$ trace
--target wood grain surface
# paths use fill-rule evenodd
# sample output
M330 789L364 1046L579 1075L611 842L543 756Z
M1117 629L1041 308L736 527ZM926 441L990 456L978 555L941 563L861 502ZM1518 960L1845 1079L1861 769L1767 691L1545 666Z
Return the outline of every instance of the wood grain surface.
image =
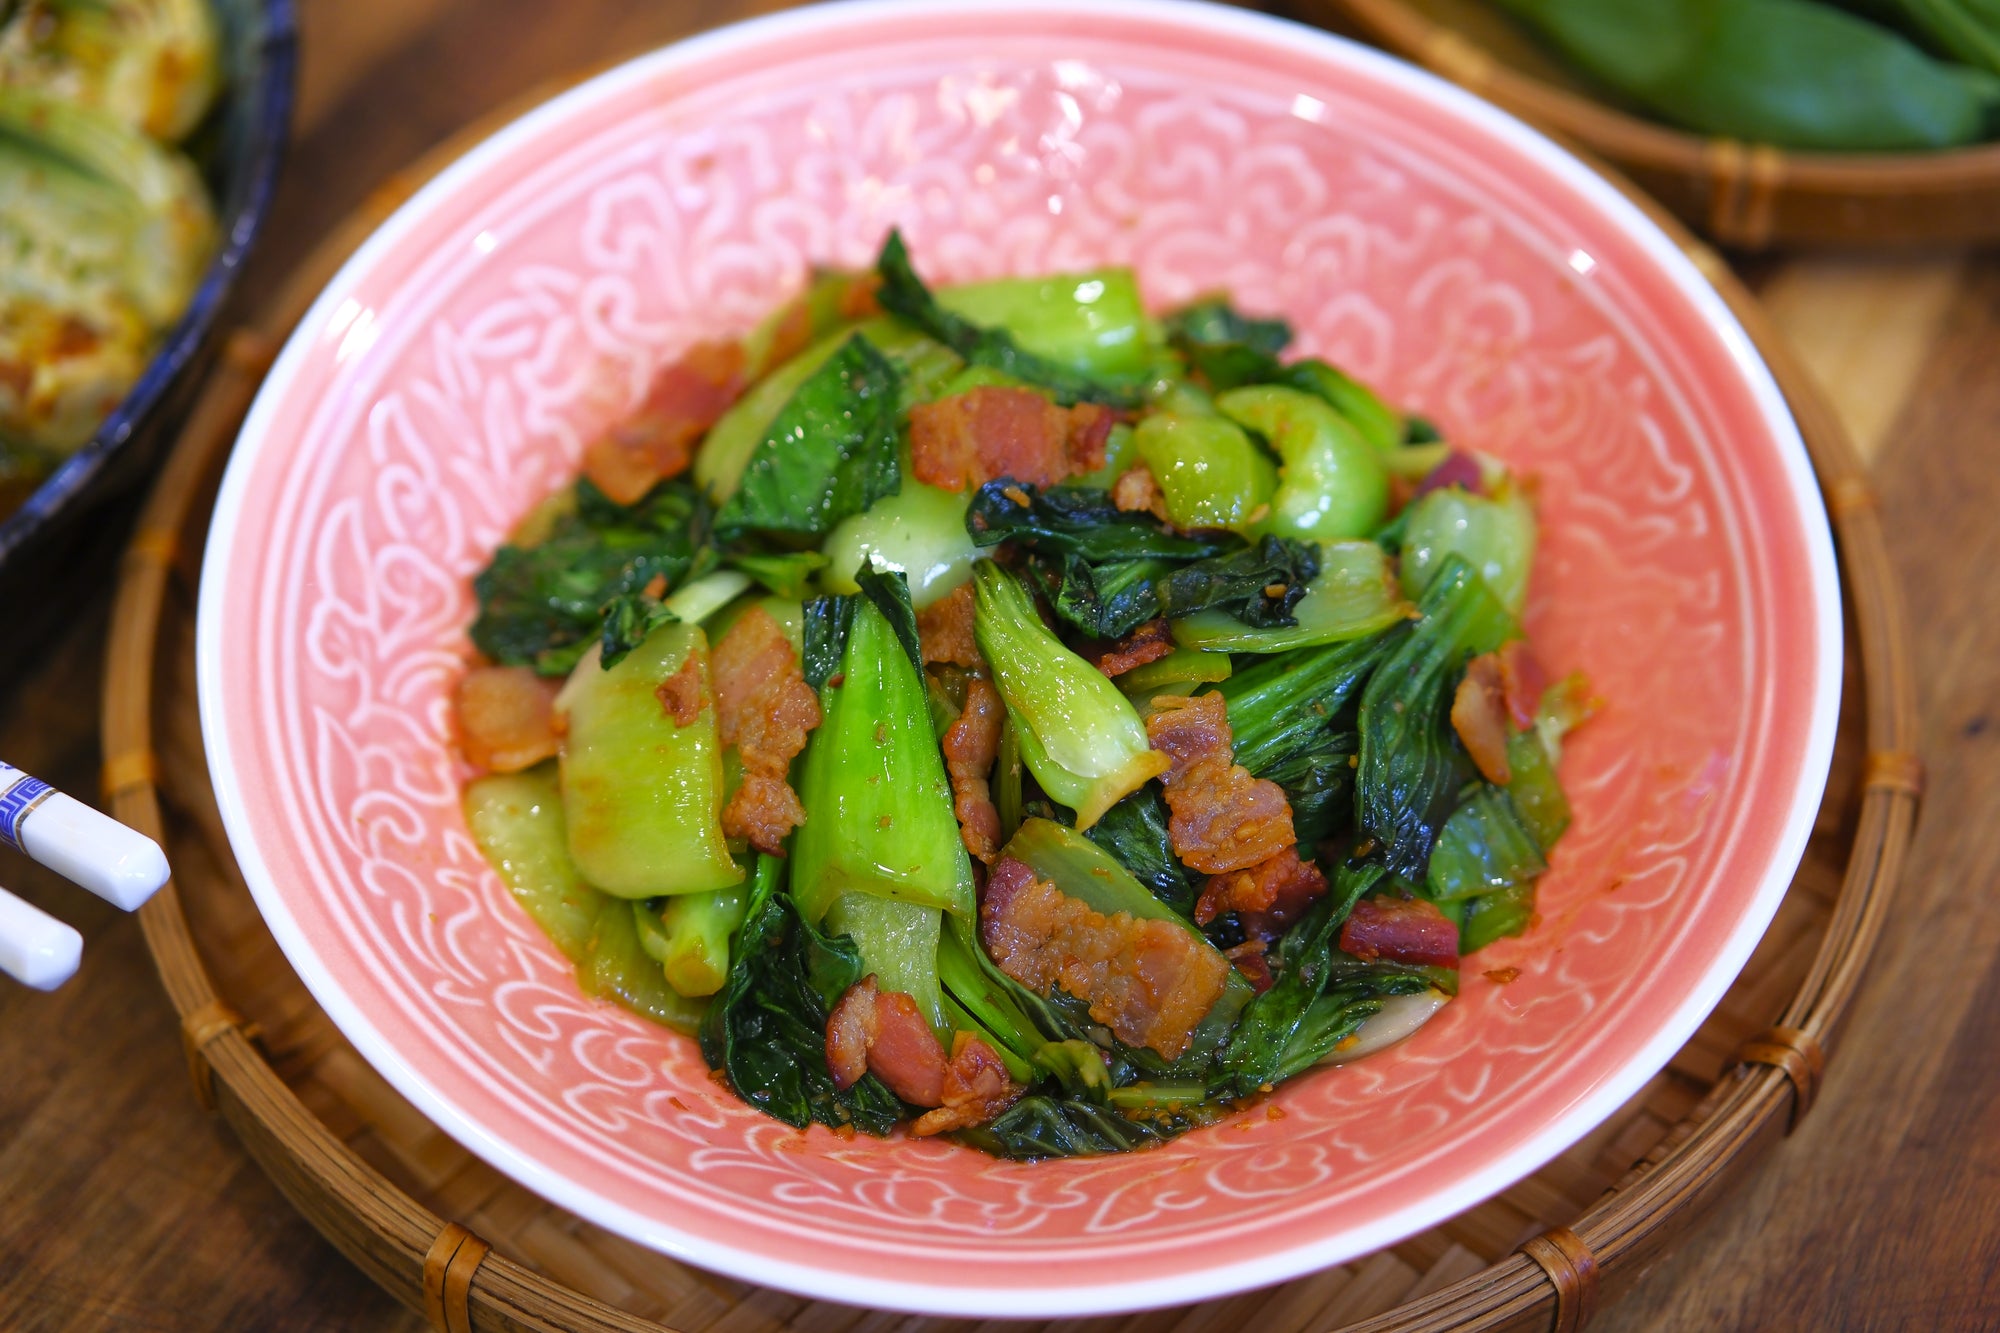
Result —
M1798 1132L1673 1255L1592 1325L1601 1329L1991 1329L2000 1316L2000 920L2000 582L1987 574L2000 560L2000 256L1943 254L1882 259L1835 255L1760 261L1751 277L1869 456L1908 605L1922 690L1929 796L1897 910L1816 1109ZM0 988L0 1329L417 1330L424 1324L371 1285L297 1216L220 1123L194 1104L177 1034L134 922L10 853L0 856L0 881L78 925L87 941L82 975L52 997ZM391 174L469 120L551 81L768 6L724 0L304 0L301 108L285 183L241 300L255 306L337 221ZM0 703L0 754L81 796L96 790L98 686L106 605L84 606L29 680Z

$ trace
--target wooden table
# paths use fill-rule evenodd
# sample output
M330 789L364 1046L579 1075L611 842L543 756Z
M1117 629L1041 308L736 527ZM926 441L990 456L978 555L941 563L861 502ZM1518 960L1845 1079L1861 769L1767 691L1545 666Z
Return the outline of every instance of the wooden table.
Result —
M1892 551L1905 583L1919 669L1930 792L1896 912L1818 1105L1798 1133L1658 1270L1597 1322L1604 1329L1994 1327L2000 1315L2000 957L2000 541L2000 257L1939 254L1880 260L1836 256L1756 261L1750 275L1847 420L1874 470ZM0 881L77 923L88 939L82 976L53 997L0 987L0 1329L420 1329L423 1325L359 1275L301 1219L190 1093L177 1032L134 923L9 853L0 862ZM304 0L304 61L295 151L243 299L254 303L378 182L465 122L551 79L771 6L718 0ZM98 676L106 606L85 608L33 678L0 704L0 754L80 794L96 789Z

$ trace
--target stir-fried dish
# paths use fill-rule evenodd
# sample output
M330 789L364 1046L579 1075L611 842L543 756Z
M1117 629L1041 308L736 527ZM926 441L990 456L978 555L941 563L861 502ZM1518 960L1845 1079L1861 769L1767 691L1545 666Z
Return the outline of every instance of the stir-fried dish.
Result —
M52 466L84 444L139 379L163 334L185 311L216 242L216 219L199 173L179 147L202 122L218 91L217 23L206 0L0 0L0 515L13 506Z
M1561 738L1592 706L1580 677L1549 683L1519 629L1537 531L1532 487L1318 359L1283 360L1291 330L1208 298L1156 320L1125 269L927 289L892 232L870 274L827 274L743 340L697 345L658 374L638 411L587 449L581 479L534 510L476 580L478 653L456 696L470 829L519 902L576 965L583 989L699 1037L704 1056L745 1101L794 1126L953 1136L992 1154L1026 1159L1131 1150L1214 1120L1317 1064L1356 1059L1411 1034L1455 995L1461 958L1533 923L1535 882L1570 816L1555 770Z

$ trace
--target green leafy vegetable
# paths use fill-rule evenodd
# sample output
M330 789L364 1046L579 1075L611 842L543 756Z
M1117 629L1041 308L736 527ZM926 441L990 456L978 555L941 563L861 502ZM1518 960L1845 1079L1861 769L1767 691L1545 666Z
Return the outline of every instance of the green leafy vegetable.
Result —
M1134 430L1134 449L1155 479L1167 519L1183 530L1228 529L1249 537L1261 531L1271 515L1270 502L1278 483L1278 468L1239 425L1219 415L1190 415L1158 410L1142 419Z
M1137 382L1090 374L1025 351L1006 330L981 326L941 305L915 273L899 231L891 230L876 260L882 281L876 297L882 308L905 320L925 334L952 349L970 364L989 366L1022 381L1045 388L1064 406L1087 400L1118 406L1137 406L1141 397Z
M807 741L798 790L807 818L793 837L791 893L806 921L817 924L842 894L871 894L968 916L976 911L972 873L953 810L952 793L931 724L927 689L915 656L915 627L902 574L869 572L854 605L839 668L820 686L822 722ZM815 672L824 669L823 646L814 645L816 614L807 609L808 655Z
M593 655L581 662L557 697L555 711L566 727L559 769L569 847L579 871L597 888L619 897L640 899L724 888L741 881L744 873L729 854L720 825L724 773L713 704L707 698L685 726L663 708L657 689L692 662L705 672L706 645L701 629L686 623L670 623L655 630L625 659L607 670Z
M1168 656L1136 667L1115 678L1122 691L1136 700L1150 700L1156 693L1192 693L1198 686L1228 680L1233 670L1232 660L1227 654L1175 648Z
M1279 942L1268 958L1275 979L1272 987L1250 1001L1220 1058L1222 1074L1237 1095L1247 1095L1276 1082L1289 1044L1313 1005L1324 992L1334 970L1334 941L1356 902L1382 878L1383 867L1373 864L1341 866L1327 892Z
M1460 952L1462 956L1476 952L1499 939L1523 933L1531 923L1535 909L1535 882L1528 881L1470 899L1466 904L1465 915L1460 934Z
M1454 810L1442 828L1430 861L1424 892L1437 901L1455 901L1526 882L1548 869L1540 846L1522 820L1504 789L1482 783Z
M1198 877L1181 863L1174 852L1168 826L1169 814L1159 789L1149 784L1112 806L1084 835L1111 855L1135 878L1178 915L1191 917L1200 887Z
M1461 556L1474 568L1509 612L1518 616L1524 604L1539 529L1532 507L1517 490L1510 489L1504 497L1489 498L1449 485L1420 496L1403 512L1401 579L1406 595L1419 596L1450 554Z
M895 366L858 333L850 336L831 357L798 387L750 456L738 486L716 515L717 532L728 538L749 531L824 537L839 522L898 490L901 482L897 416L899 376Z
M1201 1122L1166 1117L1141 1120L1129 1118L1113 1108L1084 1099L1037 1094L1023 1098L991 1122L959 1133L959 1139L996 1157L1020 1161L1087 1156L1127 1151L1168 1140Z
M843 1092L835 1086L825 1058L827 1019L837 998L864 975L861 955L850 939L823 937L802 919L786 895L778 891L785 865L782 859L761 855L728 983L710 1005L699 1032L703 1056L711 1067L724 1071L739 1097L798 1129L815 1122L834 1127L849 1125L869 1134L887 1136L904 1113L900 1101L871 1074Z
M1364 689L1360 712L1360 748L1356 782L1357 821L1364 833L1380 845L1379 855L1390 870L1417 884L1424 880L1437 837L1471 768L1451 728L1448 709L1469 658L1493 650L1518 633L1513 620L1464 559L1449 556L1425 593L1414 630L1372 676Z
M1120 384L1136 381L1148 368L1155 348L1134 273L1128 268L1109 268L1047 277L1008 278L946 287L934 293L939 306L978 325L1003 330L1026 352L1059 365ZM988 365L975 365L972 371L999 374Z
M726 564L749 575L776 596L801 601L809 590L812 577L828 565L828 558L820 552L807 550L782 552L734 552L723 557Z
M578 966L579 987L586 995L612 1001L648 1019L685 1033L692 1033L704 1017L704 1001L681 996L667 982L659 964L644 949L637 934L632 903L607 896L602 901L585 954Z
M881 615L916 671L922 674L923 662L920 635L906 578L900 571L886 572L864 566L856 572L855 579L860 591Z
M1257 627L1221 610L1198 611L1174 621L1172 629L1177 644L1206 651L1268 654L1371 636L1407 618L1411 605L1404 599L1383 550L1370 541L1344 541L1319 544L1316 551L1319 568L1302 599L1290 609L1296 623L1288 626Z
M742 924L747 898L742 885L704 893L680 895L651 903L634 903L635 918L645 950L660 963L668 983L682 996L701 997L715 994L726 982L730 962L729 940Z
M1063 557L1058 571L1050 568L1051 562L1037 561L1037 569L1049 587L1051 604L1059 617L1091 637L1109 640L1122 638L1137 626L1162 614L1159 580L1174 568L1171 561L1156 559L1113 561L1092 565L1078 556Z
M1252 385L1219 394L1215 404L1226 417L1261 435L1282 460L1278 483L1271 496L1265 530L1284 537L1323 541L1365 537L1380 524L1388 508L1389 485L1380 454L1344 416L1312 393L1282 385Z
M1133 706L1108 678L1065 646L1042 622L1030 594L1013 576L989 559L975 565L975 635L1016 731L1023 761L1047 794L1076 811L1077 827L1086 830L1112 805L1167 767L1167 757L1151 749L1145 728Z
M1293 334L1288 322L1278 318L1263 319L1247 317L1236 311L1225 296L1214 296L1200 300L1169 315L1164 322L1168 337L1178 345L1211 346L1221 344L1240 344L1266 356L1275 357L1291 342Z
M1701 133L1801 149L1860 152L1945 148L1990 136L2000 104L2000 80L1984 70L1935 60L1900 35L1830 5L1800 0L1659 0L1606 4L1599 0L1504 0L1503 9L1528 22L1575 66L1666 120Z
M1565 794L1556 777L1552 760L1536 728L1509 738L1508 757L1511 776L1506 792L1519 819L1544 853L1552 849L1570 822L1571 814Z
M494 866L516 901L571 963L581 962L587 954L598 913L607 897L584 882L569 854L565 823L553 763L545 763L522 773L485 775L467 786L463 800L467 824L483 856Z
M828 565L822 581L829 592L850 593L860 590L848 575L863 564L903 571L909 582L912 604L921 611L966 582L978 550L966 528L965 518L969 497L905 478L899 491L838 525L824 544Z
M1221 533L1180 534L1145 515L1120 511L1102 490L1078 487L1054 487L1044 490L1004 479L984 484L973 499L966 517L966 528L977 545L987 548L1005 541L1045 557L1077 556L1095 566L1111 562L1152 559L1181 562L1199 559L1240 547L1240 539Z
M706 538L708 512L694 489L680 482L663 483L634 507L617 506L585 478L576 484L576 511L556 519L547 538L532 547L503 545L473 583L480 610L470 633L479 652L500 665L530 665L547 675L567 674L584 647L600 633L608 604L620 603L622 617L644 609L619 599L636 598L657 579L670 589L686 579Z
M1249 385L1281 385L1312 394L1340 413L1378 453L1387 453L1403 442L1408 428L1403 418L1366 386L1322 360L1314 358L1282 365L1276 357L1289 340L1289 330L1279 321L1247 320L1218 300L1191 307L1167 319L1168 335L1190 365L1217 393Z
M939 908L862 891L842 893L825 909L824 926L829 933L851 938L861 957L864 972L876 975L882 990L908 994L927 1018L942 1043L950 1044L937 966L942 915Z
M1183 566L1168 575L1159 597L1167 615L1175 620L1209 609L1226 614L1253 628L1290 628L1300 623L1292 611L1306 597L1310 582L1319 574L1320 562L1316 548L1306 543L1268 536L1257 545Z
M1314 845L1342 830L1351 821L1354 763L1359 741L1348 721L1348 705L1375 667L1399 644L1407 631L1399 626L1372 637L1271 657L1231 677L1219 688L1227 703L1236 761L1255 775L1281 784L1292 808L1295 834L1301 844Z
M803 646L801 656L802 673L807 683L817 691L823 691L831 678L839 673L853 619L855 600L853 596L829 596L812 599L803 605Z

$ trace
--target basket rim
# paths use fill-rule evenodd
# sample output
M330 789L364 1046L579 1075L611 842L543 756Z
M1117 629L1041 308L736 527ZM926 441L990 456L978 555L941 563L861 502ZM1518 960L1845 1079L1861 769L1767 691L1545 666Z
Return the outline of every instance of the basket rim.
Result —
M1727 136L1708 136L1646 119L1518 69L1448 23L1433 19L1405 0L1327 0L1395 54L1431 68L1472 91L1605 154L1644 167L1706 174L1715 170L1718 155L1767 154L1785 183L1821 190L1948 191L1975 185L2000 185L2000 141L1924 152L1889 153L1791 149Z
M422 1308L438 1242L458 1229L379 1175L313 1116L254 1044L212 983L172 885L140 913L149 949L182 1022L198 1093L214 1101L264 1169L318 1228L378 1283L415 1308ZM548 95L544 89L451 139L382 190L307 261L255 329L236 334L145 509L123 566L107 655L103 729L108 793L117 816L159 838L165 834L153 764L150 683L164 601L188 512L219 449L232 438L276 346L330 275L392 209L492 128ZM1915 707L1900 605L1869 490L1841 425L1720 257L1615 173L1604 171L1695 263L1730 307L1770 366L1805 439L1833 520L1843 586L1856 611L1870 755L1904 757L1915 734ZM1670 1222L1720 1193L1730 1178L1790 1129L1810 1089L1785 1068L1751 1063L1724 1073L1698 1108L1565 1232L1613 1284L1631 1279L1679 1229ZM1874 944L1915 819L1916 786L1869 778L1841 893L1812 969L1777 1020L1823 1047L1831 1044ZM1509 1322L1535 1310L1560 1313L1579 1298L1546 1263L1519 1252L1359 1327L1381 1332ZM459 1287L459 1300L488 1317L531 1312L595 1329L658 1329L496 1253L482 1254L475 1276Z

